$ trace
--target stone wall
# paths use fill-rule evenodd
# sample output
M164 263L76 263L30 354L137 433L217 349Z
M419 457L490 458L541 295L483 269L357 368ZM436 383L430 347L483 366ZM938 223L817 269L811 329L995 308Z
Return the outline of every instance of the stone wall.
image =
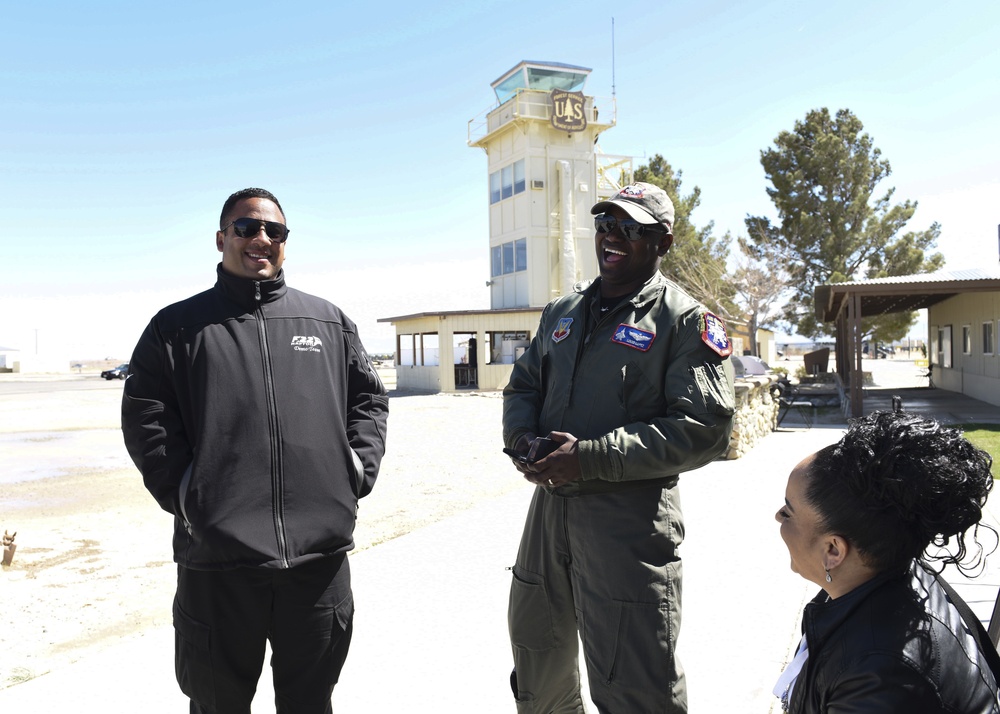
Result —
M771 394L772 385L778 381L777 375L756 375L735 380L736 410L733 430L726 459L737 459L749 452L755 445L773 431L776 427L779 408L779 401Z

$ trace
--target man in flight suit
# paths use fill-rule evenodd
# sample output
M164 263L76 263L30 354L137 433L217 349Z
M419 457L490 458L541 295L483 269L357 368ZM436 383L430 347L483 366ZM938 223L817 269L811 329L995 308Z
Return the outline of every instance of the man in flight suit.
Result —
M680 624L681 560L678 550L684 535L677 477L722 455L728 447L734 409L733 373L727 357L733 350L722 321L660 274L659 265L672 244L673 205L663 189L637 182L593 206L600 277L547 305L528 349L515 365L504 394L503 433L505 445L528 460L511 459L527 480L537 485L528 513L513 573L509 607L509 627L515 666L511 681L520 714L583 712L578 663L578 636L582 641L593 703L603 712L687 712L685 679L675 651Z

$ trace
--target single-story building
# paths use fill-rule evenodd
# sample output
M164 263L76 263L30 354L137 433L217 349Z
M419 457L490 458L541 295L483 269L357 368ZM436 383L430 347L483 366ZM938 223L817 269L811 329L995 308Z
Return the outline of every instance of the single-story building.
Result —
M14 367L17 363L19 358L20 350L6 347L0 346L0 372L10 372L14 371Z
M511 308L507 309L430 312L378 319L396 326L396 387L403 391L446 392L467 389L496 390L506 385L515 361L527 347L538 326L542 310L538 308Z
M817 286L814 292L816 315L820 320L836 322L836 356L837 372L848 388L852 416L863 415L861 318L902 311L928 310L928 337L931 383L935 387L968 395L982 401L1000 406L1000 266L962 270L944 270L933 273L883 278Z

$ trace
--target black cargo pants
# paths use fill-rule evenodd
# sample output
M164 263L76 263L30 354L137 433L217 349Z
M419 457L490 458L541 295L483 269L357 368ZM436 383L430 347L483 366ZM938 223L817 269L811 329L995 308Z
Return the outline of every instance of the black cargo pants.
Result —
M354 608L347 557L343 554L311 561L289 569L240 568L222 571L200 571L178 566L178 585L173 607L176 675L182 691L191 699L190 714L248 714L262 669L266 643L269 639L277 714L330 714L331 695L347 655L351 639Z

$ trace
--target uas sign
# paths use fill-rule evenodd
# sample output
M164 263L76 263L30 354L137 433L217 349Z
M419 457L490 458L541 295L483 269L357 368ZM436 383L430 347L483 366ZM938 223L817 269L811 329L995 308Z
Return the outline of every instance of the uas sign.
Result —
M557 130L572 132L582 131L588 126L584 110L585 99L582 92L571 92L554 88L551 92L552 107L551 124Z

